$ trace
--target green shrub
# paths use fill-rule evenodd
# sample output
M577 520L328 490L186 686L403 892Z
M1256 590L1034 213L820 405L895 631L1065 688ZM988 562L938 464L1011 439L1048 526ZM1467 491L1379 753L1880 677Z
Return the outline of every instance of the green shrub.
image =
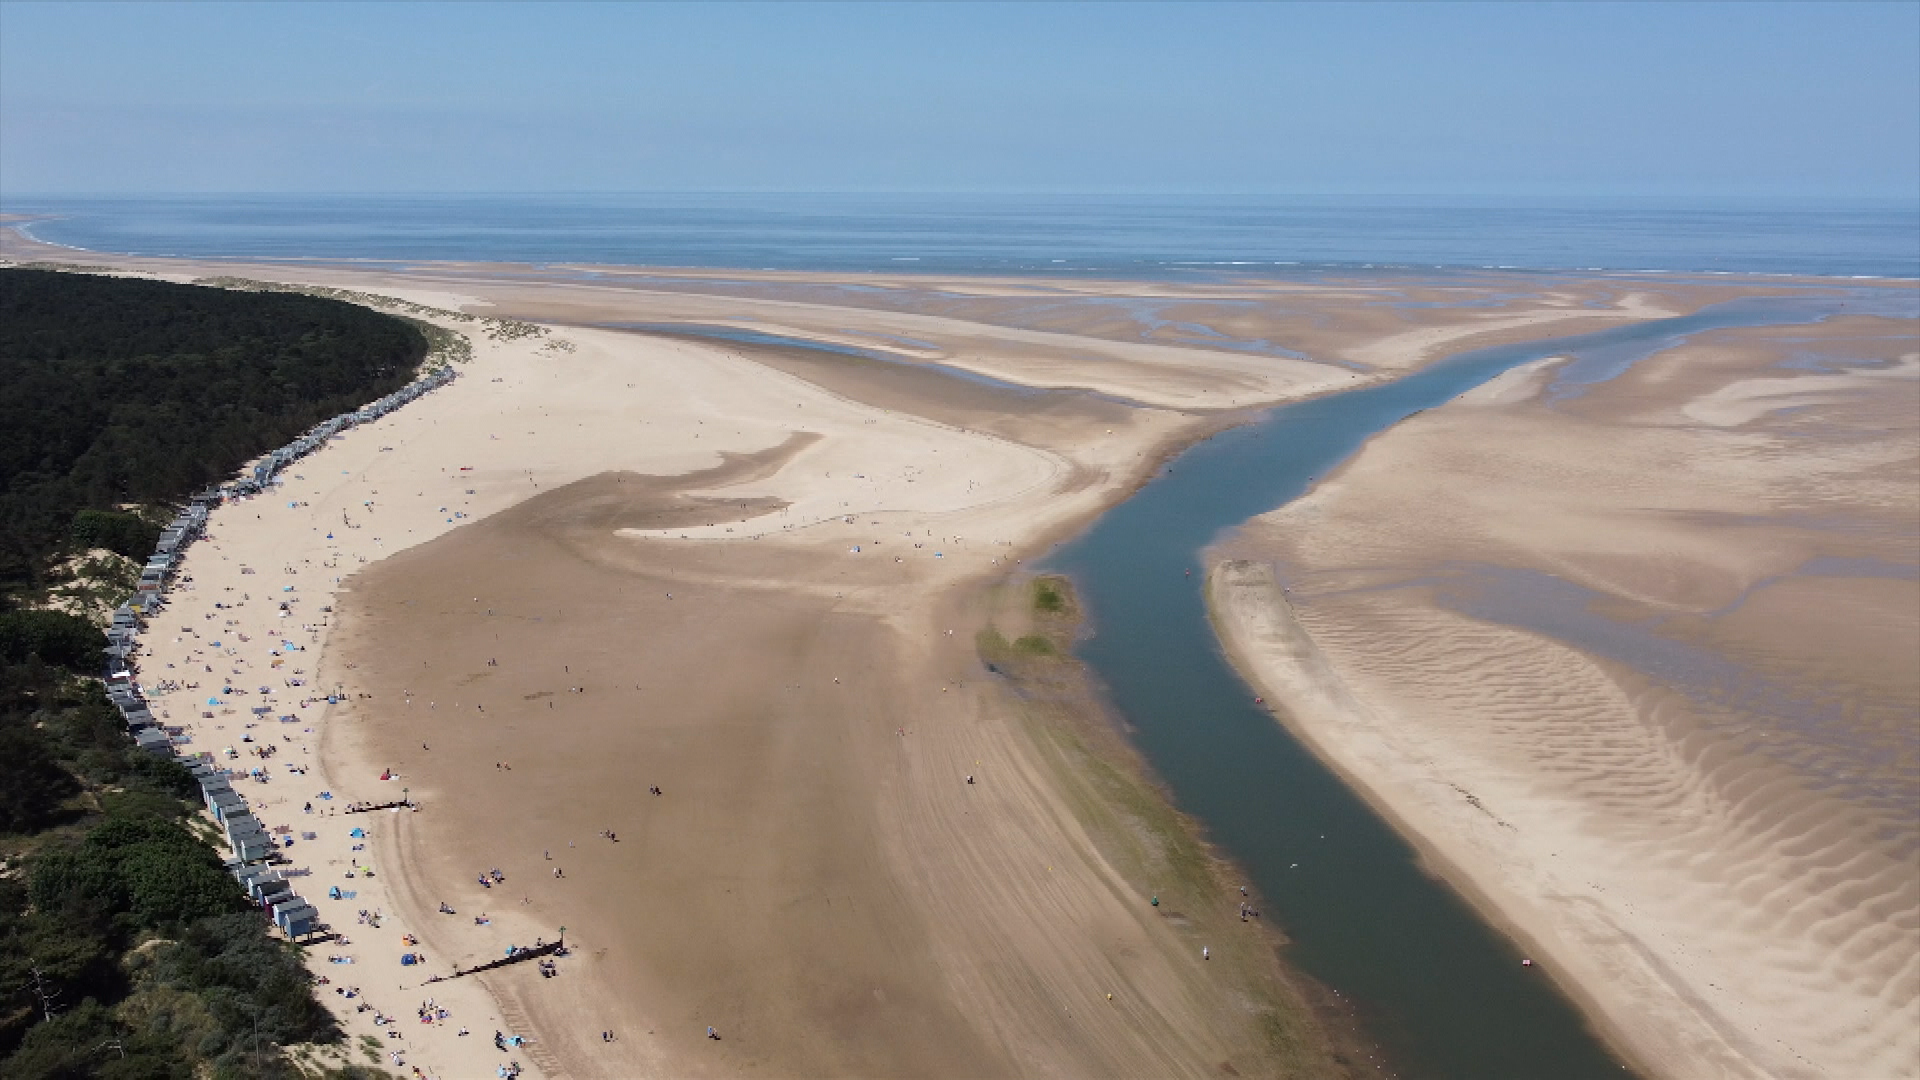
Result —
M1044 580L1034 582L1034 605L1037 610L1050 613L1059 613L1066 609L1066 600L1064 594L1054 583Z
M106 642L105 634L84 618L63 612L43 610L0 611L0 663L19 663L35 655L44 662L87 674L96 674L103 667Z
M113 818L91 830L80 846L43 853L31 867L30 895L37 908L94 924L117 915L147 929L170 929L201 918L246 910L247 902L237 883L228 875L214 852L180 827L155 817Z
M0 832L13 832L39 828L61 819L63 802L81 789L78 782L59 765L38 733L20 723L0 720Z
M154 552L162 528L133 513L84 509L75 514L71 530L71 537L76 546L82 549L105 548L121 555L143 560Z
M244 292L155 281L20 268L0 270L0 381L9 391L0 401L0 591L37 585L50 553L66 543L95 543L138 558L150 552L155 531L108 508L123 504L169 505L229 475L248 459L287 442L318 422L397 389L410 380L429 347L425 335L402 319L337 300L281 293Z
M249 912L203 919L192 925L178 941L156 951L151 971L142 975L142 985L157 985L195 992L219 1026L219 1033L200 1039L200 1052L209 1058L230 1060L249 1051L256 1022L262 1043L283 1045L333 1040L339 1033L332 1015L312 996L310 978L295 948L268 935L264 920Z

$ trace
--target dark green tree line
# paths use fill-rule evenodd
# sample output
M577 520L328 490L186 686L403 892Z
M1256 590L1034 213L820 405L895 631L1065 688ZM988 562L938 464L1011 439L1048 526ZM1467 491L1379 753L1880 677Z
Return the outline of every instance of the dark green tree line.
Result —
M342 302L281 293L253 293L29 270L0 270L0 571L0 1004L0 1075L13 1079L294 1077L301 1075L280 1047L340 1038L293 947L274 938L212 849L188 830L199 788L182 764L138 750L99 681L105 636L83 617L15 606L57 557L100 547L138 558L150 551L159 530L147 508L171 506L322 420L396 389L411 378L427 346L422 334L405 322ZM349 1066L336 1076L381 1075Z
M0 589L31 585L48 554L69 545L102 546L139 557L151 548L146 525L96 516L123 504L166 504L231 474L246 460L289 441L320 421L397 389L412 378L429 345L419 330L403 320L340 301L288 293L244 292L143 280L24 269L0 270L0 518Z

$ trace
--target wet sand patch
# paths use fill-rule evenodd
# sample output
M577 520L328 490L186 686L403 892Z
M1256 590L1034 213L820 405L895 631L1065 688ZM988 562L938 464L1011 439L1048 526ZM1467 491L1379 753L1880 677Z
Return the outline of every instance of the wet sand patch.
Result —
M714 485L716 472L746 473L762 463L742 461L677 480L601 476L557 490L363 571L341 605L340 654L374 698L388 703L362 736L431 806L403 860L418 901L480 911L532 898L531 912L582 943L614 1001L555 1006L548 982L498 981L555 1038L578 1042L611 1025L634 1040L634 1016L659 1032L657 1048L723 1073L763 1067L787 1074L858 1072L975 1075L1009 1072L1009 1063L970 1029L948 1004L910 888L882 860L879 815L897 752L885 702L899 698L897 644L879 619L835 613L832 599L803 591L743 590L681 577L670 546L654 543L640 561L621 556L644 543L612 535L612 525L686 513L678 492ZM509 878L497 891L478 888L474 874L497 865ZM475 833L492 838L485 854L450 855ZM582 544L615 549L613 558L582 558ZM708 1024L726 1033L724 1043L701 1046ZM483 688L458 683L481 671L492 676ZM735 559L733 569L748 576L767 570Z

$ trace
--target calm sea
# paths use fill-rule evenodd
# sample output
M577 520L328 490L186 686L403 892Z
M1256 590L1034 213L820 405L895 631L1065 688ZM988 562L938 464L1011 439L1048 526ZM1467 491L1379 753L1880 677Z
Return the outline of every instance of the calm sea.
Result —
M746 194L557 195L44 197L6 195L0 205L6 213L51 215L29 228L41 240L91 250L134 254L419 261L454 260L862 271L1091 275L1180 280L1251 274L1288 277L1370 270L1500 267L1542 271L1595 270L1813 275L1839 277L1920 277L1920 201L1439 198L1435 197L1218 197Z

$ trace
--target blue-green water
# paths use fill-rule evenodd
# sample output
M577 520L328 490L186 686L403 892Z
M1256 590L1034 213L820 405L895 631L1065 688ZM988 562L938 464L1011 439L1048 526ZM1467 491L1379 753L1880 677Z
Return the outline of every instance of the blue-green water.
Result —
M1702 331L1722 327L1812 321L1839 310L1837 300L1728 303L1698 314L1577 336L1467 352L1395 382L1272 409L1256 423L1224 433L1187 451L1144 488L1046 560L1046 568L1072 575L1094 629L1080 649L1132 729L1132 736L1180 805L1249 876L1273 917L1293 940L1291 961L1354 1003L1368 1030L1385 1044L1391 1059L1414 1076L1475 1079L1620 1077L1624 1066L1602 1046L1540 968L1522 968L1522 955L1445 885L1424 873L1413 850L1366 804L1281 727L1234 672L1220 650L1204 606L1201 550L1221 532L1297 498L1377 433L1422 409L1437 406L1514 365L1549 356L1573 355L1553 389L1566 393Z
M0 192L0 212L49 216L29 229L44 241L91 250L132 254L409 261L458 260L886 272L1089 275L1183 281L1237 276L1296 277L1327 273L1429 273L1438 268L1920 277L1920 202L1913 200L1449 197L1435 196L1212 196L857 194L194 195L93 197Z

